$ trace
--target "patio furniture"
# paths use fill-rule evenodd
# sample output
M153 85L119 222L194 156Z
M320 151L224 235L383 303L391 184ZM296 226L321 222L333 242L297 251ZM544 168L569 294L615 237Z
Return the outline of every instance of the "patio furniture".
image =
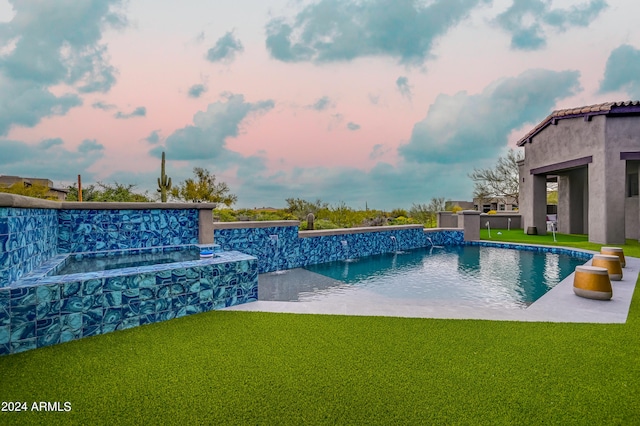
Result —
M610 300L612 297L612 288L609 276L608 270L602 267L590 266L577 266L575 270L573 289L575 294L581 297L599 300Z
M592 266L602 267L607 269L609 276L610 280L614 281L618 281L622 280L623 274L620 258L618 256L614 255L594 254L592 262Z
M622 268L626 267L626 262L623 250L622 248L614 247L601 247L600 253L602 254L611 255L615 255L619 257Z
M555 214L550 214L546 216L546 223L547 231L549 232L556 231L557 233L557 215Z

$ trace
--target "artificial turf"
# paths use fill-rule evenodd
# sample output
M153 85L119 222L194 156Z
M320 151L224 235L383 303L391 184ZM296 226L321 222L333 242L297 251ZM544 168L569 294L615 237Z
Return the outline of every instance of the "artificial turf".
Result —
M508 242L557 246L580 248L590 250L599 251L603 244L594 243L588 242L588 235L580 234L564 234L556 233L554 242L554 237L552 233L548 233L545 235L528 235L521 229L515 229L511 230L503 229L490 229L491 236L489 236L489 230L485 229L481 229L479 237L483 240L501 242ZM627 239L626 244L613 246L623 248L625 255L635 257L640 257L640 243L636 240Z
M0 424L324 424L640 424L640 345L639 291L635 292L627 324L573 324L280 314L249 312L214 311L57 345L0 358L0 401L70 401L72 412L0 412Z

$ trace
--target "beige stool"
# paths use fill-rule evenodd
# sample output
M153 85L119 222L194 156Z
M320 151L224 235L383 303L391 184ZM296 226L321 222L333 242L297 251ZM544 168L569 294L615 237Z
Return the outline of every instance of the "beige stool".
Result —
M604 268L608 270L609 278L613 281L618 281L622 280L623 274L620 258L618 256L614 255L594 254L592 261L592 266L596 267L600 267Z
M612 288L607 269L601 267L589 266L576 266L575 271L573 288L575 294L585 298L601 300L608 300L612 298Z
M626 267L626 262L623 250L622 248L614 247L601 247L601 249L600 253L602 254L611 255L615 255L619 257L622 268Z

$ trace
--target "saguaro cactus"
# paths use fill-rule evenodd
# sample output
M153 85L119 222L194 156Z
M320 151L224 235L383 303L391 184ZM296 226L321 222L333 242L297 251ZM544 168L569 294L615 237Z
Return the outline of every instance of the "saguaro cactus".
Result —
M167 192L171 190L172 185L171 178L166 176L165 169L165 152L162 152L161 169L161 175L158 179L158 187L157 191L161 194L161 202L167 202Z

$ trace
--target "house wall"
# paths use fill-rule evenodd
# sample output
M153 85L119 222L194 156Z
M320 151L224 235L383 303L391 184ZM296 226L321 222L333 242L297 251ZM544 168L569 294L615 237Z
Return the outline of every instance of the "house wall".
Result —
M481 224L481 228L486 228L486 223L489 222L490 229L521 229L521 216L518 214L506 214L498 214L492 215L486 214L481 214L480 219ZM509 219L511 220L509 224Z
M556 125L550 125L533 137L531 143L525 145L525 158L521 171L521 213L523 217L523 227L537 226L540 233L544 215L532 200L535 192L539 198L540 184L530 173L531 169L589 156L592 156L592 162L586 166L588 171L586 178L587 185L583 187L582 201L578 186L581 178L565 174L571 178L560 185L565 191L568 187L570 195L561 195L559 224L562 229L574 230L579 228L579 208L583 207L583 230L588 232L590 241L607 244L624 244L625 236L638 233L634 230L637 214L629 209L634 209L634 203L625 198L626 161L620 159L620 151L638 151L640 144L640 118L636 116L609 116L599 115L587 121L582 117L559 120ZM630 231L626 231L626 223L630 221ZM576 217L567 223L571 215ZM573 209L567 213L568 208Z
M583 117L559 120L556 125L550 125L533 137L531 143L525 144L525 157L520 179L520 184L525 193L520 196L521 206L520 210L523 220L523 228L536 225L539 233L546 233L546 212L531 202L534 188L534 176L530 174L530 170L536 168L589 156L594 156L594 162L598 162L597 158L602 155L604 148L605 116L594 116L591 121L585 122ZM543 183L538 182L538 187ZM540 192L539 187L536 192Z

